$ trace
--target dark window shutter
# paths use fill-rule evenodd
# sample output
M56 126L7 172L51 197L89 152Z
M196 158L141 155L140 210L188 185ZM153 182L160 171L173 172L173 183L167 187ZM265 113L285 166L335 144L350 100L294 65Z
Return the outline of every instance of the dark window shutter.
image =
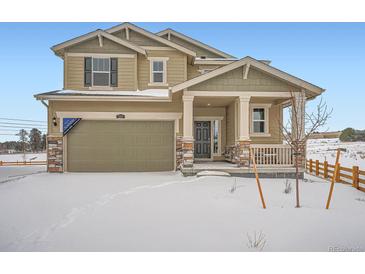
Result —
M92 84L92 58L90 57L85 57L84 60L84 86L86 87L90 87Z
M113 87L117 87L118 85L118 59L116 58L111 58L110 61L110 85Z

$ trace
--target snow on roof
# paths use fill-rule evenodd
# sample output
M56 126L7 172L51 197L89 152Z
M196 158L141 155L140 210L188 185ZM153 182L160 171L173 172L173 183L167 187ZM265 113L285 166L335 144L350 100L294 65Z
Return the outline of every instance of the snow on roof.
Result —
M91 95L100 96L122 96L143 97L168 97L169 95L169 90L167 89L146 89L148 90L144 90L140 91L141 90L133 91L125 91L103 90L58 90L46 93L40 94L37 95L84 95L93 96Z

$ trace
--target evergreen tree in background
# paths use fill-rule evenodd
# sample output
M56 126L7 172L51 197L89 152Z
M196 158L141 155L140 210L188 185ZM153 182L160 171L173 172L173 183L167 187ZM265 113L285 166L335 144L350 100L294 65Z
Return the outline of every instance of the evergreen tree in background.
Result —
M30 131L29 136L29 141L30 147L33 153L34 152L38 152L42 150L42 136L41 131L36 128L34 128Z
M47 143L46 139L47 141L46 134L43 134L42 136L41 143L41 147L42 151L46 150L46 141Z
M26 131L27 130L21 129L17 135L18 137L19 135L19 142L21 146L21 150L23 153L23 157L25 161L25 153L27 145L28 139L28 132Z

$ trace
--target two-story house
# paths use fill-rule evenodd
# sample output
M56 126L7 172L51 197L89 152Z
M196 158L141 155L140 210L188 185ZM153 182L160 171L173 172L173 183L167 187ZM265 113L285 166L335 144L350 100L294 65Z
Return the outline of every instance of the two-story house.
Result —
M239 59L171 29L153 33L126 22L106 30L97 30L51 47L55 54L64 61L64 89L34 95L48 107L48 172L79 171L168 171L180 169L186 172L193 171L196 163L223 161L234 163L242 172L250 165L249 152L252 147L259 166L273 169L290 168L293 164L291 149L284 144L279 125L283 118L283 108L288 106L288 101L294 94L302 104L322 93L324 89L275 68L267 61L246 57Z

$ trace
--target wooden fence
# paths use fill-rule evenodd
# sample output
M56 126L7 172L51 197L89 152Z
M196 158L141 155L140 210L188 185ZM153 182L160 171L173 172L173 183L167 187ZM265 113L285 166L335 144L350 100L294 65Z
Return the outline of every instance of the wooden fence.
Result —
M14 161L10 162L0 161L0 167L3 166L23 166L40 165L46 165L46 161Z
M338 182L346 184L351 185L357 189L365 192L365 171L360 170L358 166L353 166L352 168L341 166L339 163L339 170L336 175L334 173L335 165L330 164L326 161L320 163L319 160L314 160L310 159L306 161L306 170L309 174L314 175L321 178L328 179L332 179L333 176L335 176L335 182Z

